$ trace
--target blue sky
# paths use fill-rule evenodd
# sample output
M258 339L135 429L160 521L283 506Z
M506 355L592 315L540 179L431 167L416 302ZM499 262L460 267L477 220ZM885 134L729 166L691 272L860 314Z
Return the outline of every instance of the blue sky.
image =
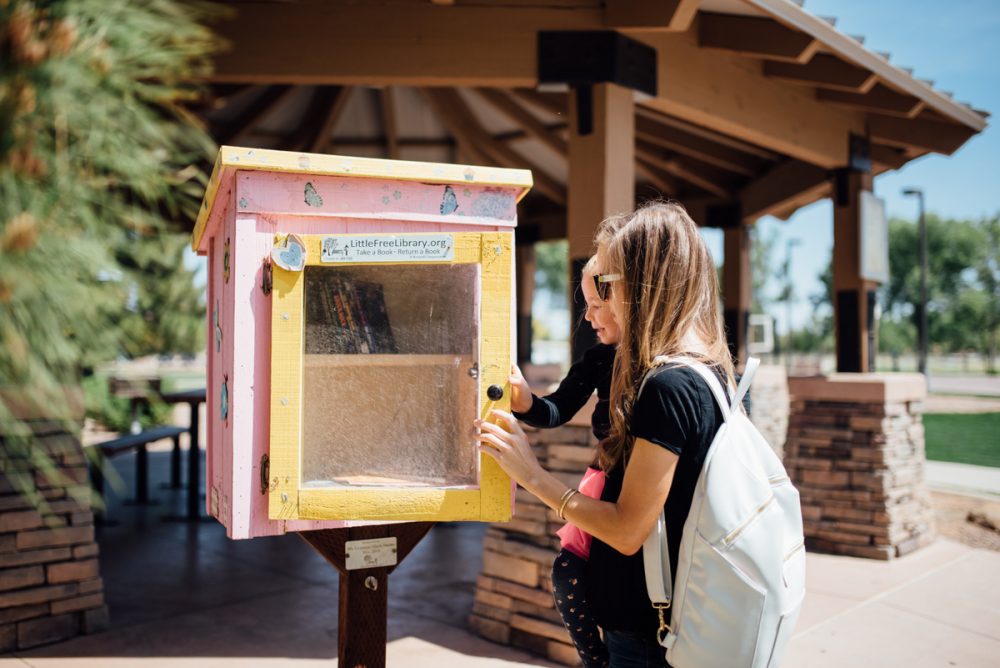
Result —
M901 196L902 188L913 186L924 189L928 210L949 218L976 218L1000 213L1000 127L1000 60L996 43L1000 37L1000 3L996 0L956 0L946 3L923 0L806 0L805 9L816 15L837 17L837 29L847 34L864 36L866 48L891 53L890 62L898 66L913 68L915 77L935 80L935 89L953 92L956 100L993 113L990 126L949 157L931 154L875 179L875 194L886 201L887 216L916 219L916 199ZM825 267L832 249L832 208L829 199L802 209L786 222L767 217L757 222L764 228L780 230L777 264L784 260L786 238L797 238L802 244L793 250L792 271L798 296L792 315L793 328L801 326L812 312L807 297L821 289L816 274ZM722 258L721 233L711 232L706 235L717 258ZM780 332L785 332L785 310L784 305L771 308Z

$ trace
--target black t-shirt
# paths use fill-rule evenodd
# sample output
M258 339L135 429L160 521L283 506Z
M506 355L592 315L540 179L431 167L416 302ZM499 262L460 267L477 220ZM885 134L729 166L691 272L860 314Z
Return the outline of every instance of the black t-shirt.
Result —
M554 428L567 422L581 409L596 389L598 400L591 418L593 432L598 439L606 437L610 429L609 404L611 377L615 356L615 345L597 344L584 352L583 357L572 365L567 375L554 392L544 397L533 396L532 407L525 413L513 412L516 418L538 428Z
M695 371L683 365L653 370L634 406L630 424L631 434L666 448L679 456L670 490L664 506L671 563L671 579L675 576L682 531L690 509L694 490L708 450L723 421L722 413L707 382ZM642 550L627 557L594 536L588 563L586 584L588 599L598 624L606 629L652 635L658 627L657 615L650 603L645 582ZM608 474L602 496L603 501L616 502L621 492L625 468L621 463Z

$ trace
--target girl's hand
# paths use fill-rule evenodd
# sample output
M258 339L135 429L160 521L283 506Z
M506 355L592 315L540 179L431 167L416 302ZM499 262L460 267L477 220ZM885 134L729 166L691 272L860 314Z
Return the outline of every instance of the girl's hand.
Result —
M480 430L476 437L480 442L479 450L494 458L505 472L524 487L531 489L544 470L538 462L524 432L513 415L504 411L493 409L490 414L499 419L499 423L492 423L479 419L475 420L475 426Z
M512 365L511 373L509 377L509 381L511 386L511 410L521 413L527 412L531 408L533 401L532 392L521 371L517 365Z

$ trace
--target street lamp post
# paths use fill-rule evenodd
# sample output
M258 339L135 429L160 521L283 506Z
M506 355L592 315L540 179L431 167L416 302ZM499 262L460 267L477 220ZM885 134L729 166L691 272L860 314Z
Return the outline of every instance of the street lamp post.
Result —
M924 193L922 189L912 187L902 190L903 196L916 196L918 201L918 218L920 245L920 278L921 290L919 310L919 332L918 371L927 375L928 344L928 321L927 316L928 294L928 247L926 226Z

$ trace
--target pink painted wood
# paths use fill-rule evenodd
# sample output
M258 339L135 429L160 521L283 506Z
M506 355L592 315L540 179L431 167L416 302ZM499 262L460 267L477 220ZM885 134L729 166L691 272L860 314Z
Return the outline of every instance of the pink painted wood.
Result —
M235 539L282 534L286 532L342 527L369 523L336 521L274 521L269 519L267 489L261 482L261 463L269 448L270 414L271 298L261 290L264 260L269 257L276 233L314 234L508 230L516 225L516 188L442 184L240 170L224 192L221 186L208 222L201 248L209 255L207 409L206 510L226 526L228 536ZM222 418L222 387L228 387L228 418ZM223 275L227 240L229 249L230 280ZM217 348L214 315L217 309L222 342Z

